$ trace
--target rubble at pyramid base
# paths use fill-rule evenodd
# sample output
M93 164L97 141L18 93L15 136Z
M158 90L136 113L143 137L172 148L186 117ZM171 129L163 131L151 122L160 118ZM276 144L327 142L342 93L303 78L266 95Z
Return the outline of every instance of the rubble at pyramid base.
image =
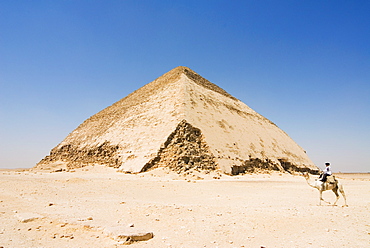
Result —
M116 157L116 154L119 147L110 145L108 141L96 147L86 147L81 149L70 144L63 146L59 148L54 148L50 153L50 154L40 161L35 167L42 170L48 170L49 166L53 164L62 164L68 169L72 169L84 167L90 165L98 164L105 165L111 167L118 168L120 165L119 161Z
M280 160L280 164L274 163L268 159L262 160L258 158L251 158L248 160L244 161L242 165L238 166L236 166L238 165L232 166L232 170L231 174L234 175L242 174L247 173L255 173L272 171L276 171L292 173L303 172L307 172L315 175L319 174L319 170L317 169L312 169L305 167L300 167L289 162L284 162L283 158Z

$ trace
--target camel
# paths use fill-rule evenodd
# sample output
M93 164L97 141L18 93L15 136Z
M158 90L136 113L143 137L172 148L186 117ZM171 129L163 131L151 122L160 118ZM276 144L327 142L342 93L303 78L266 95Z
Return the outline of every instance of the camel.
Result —
M343 206L348 206L346 200L345 192L344 192L342 184L337 180L336 179L334 183L323 182L315 178L311 177L307 172L303 174L308 184L308 185L319 190L320 194L320 201L319 205L321 205L321 201L323 201L326 203L330 204L330 202L325 201L322 197L322 192L327 190L331 190L335 193L336 197L336 199L333 205L335 207L337 202L340 197L338 191L341 193L344 199L345 203Z

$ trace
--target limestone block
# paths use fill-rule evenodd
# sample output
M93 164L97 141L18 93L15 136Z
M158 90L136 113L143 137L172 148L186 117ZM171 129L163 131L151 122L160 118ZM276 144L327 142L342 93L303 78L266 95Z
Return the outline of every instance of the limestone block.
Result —
M140 241L146 241L154 237L153 233L140 230L135 229L137 228L130 227L117 226L113 227L107 227L103 230L108 236L117 241L131 242Z
M36 220L34 219L39 219L43 218L43 216L36 213L26 212L24 213L16 213L15 216L19 221L19 222L24 223L30 222Z

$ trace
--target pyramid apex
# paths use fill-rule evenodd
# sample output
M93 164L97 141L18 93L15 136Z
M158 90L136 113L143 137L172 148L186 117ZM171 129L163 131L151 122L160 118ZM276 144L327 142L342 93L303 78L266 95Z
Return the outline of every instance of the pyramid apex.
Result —
M223 89L216 85L212 83L188 67L184 66L177 66L157 79L164 80L172 79L177 78L182 74L186 75L187 77L195 83L203 87L221 94L235 100L238 100Z
M183 66L178 66L174 68L170 71L180 71L191 70L192 71L189 67Z
M190 73L193 74L198 74L192 70L188 67L184 66L178 66L176 67L164 74L165 75L169 74L172 75L177 75Z

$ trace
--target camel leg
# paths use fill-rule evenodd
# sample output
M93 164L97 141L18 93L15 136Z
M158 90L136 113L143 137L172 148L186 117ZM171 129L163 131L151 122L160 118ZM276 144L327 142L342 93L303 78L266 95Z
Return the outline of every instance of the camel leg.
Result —
M320 190L320 204L318 205L321 205L321 201L326 202L324 203L330 204L330 202L325 201L322 196L322 192L324 191Z
M342 206L348 207L346 199L346 196L342 185L340 185L339 188L339 190L343 197L345 202L345 205Z
M333 202L333 206L336 206L337 200L338 202L340 195L339 197L338 191L338 187L333 188L332 190L335 194L336 195L336 199L334 203Z
M321 201L326 202L324 203L330 204L330 202L325 201L322 196L322 192L324 191L324 187L323 185L319 191L320 193L320 204L318 205L321 205Z

